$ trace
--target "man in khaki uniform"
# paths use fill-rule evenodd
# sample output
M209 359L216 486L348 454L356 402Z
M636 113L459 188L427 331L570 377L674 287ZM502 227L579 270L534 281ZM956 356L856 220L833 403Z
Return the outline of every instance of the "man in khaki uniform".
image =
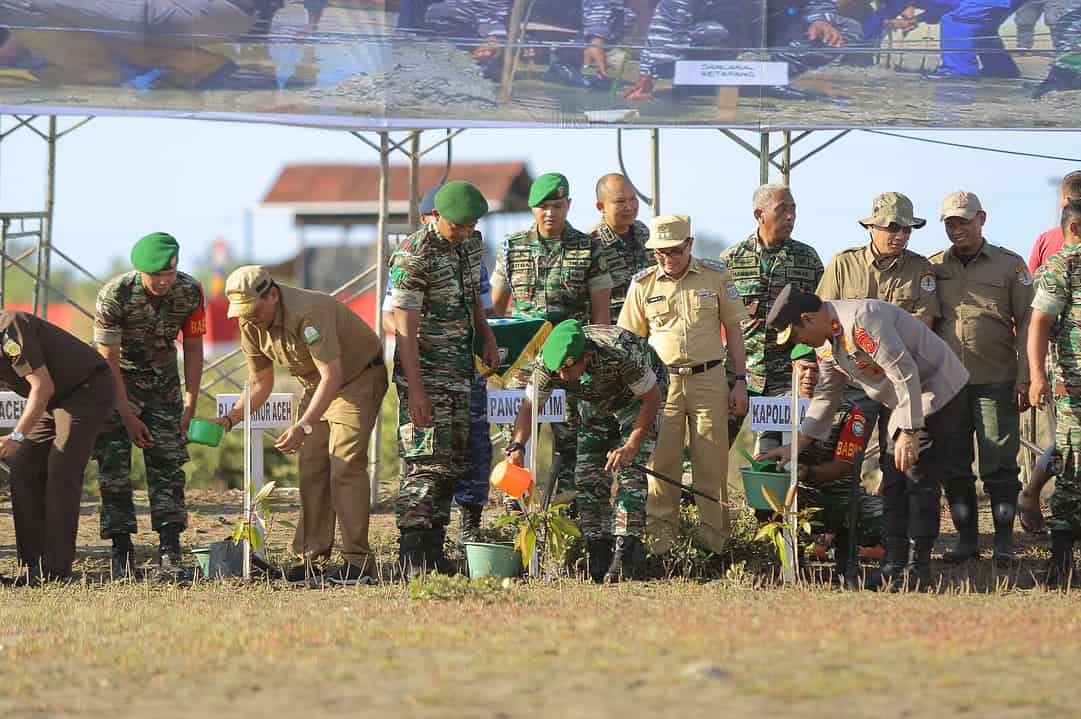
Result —
M301 516L294 538L293 551L309 560L288 570L289 581L305 581L307 573L318 570L311 561L329 559L334 539L336 517L340 518L344 563L329 579L340 584L370 583L375 579L375 562L368 543L370 488L367 464L369 437L388 385L381 343L376 333L345 305L327 294L277 284L262 266L244 266L234 271L226 281L225 292L230 302L227 316L240 318L241 345L247 359L253 412L265 402L274 388L274 362L285 366L304 388L299 420L279 437L274 445L281 451L299 453ZM220 421L228 430L244 419L242 400Z
M926 258L907 249L912 230L922 228L927 220L914 216L912 201L900 192L886 192L874 198L871 216L858 221L870 234L870 244L844 250L833 257L828 264L815 292L823 300L860 299L878 299L895 305L914 315L931 327L941 315L934 272Z
M912 314L932 328L941 313L934 272L926 258L907 249L912 230L921 228L927 223L924 218L915 217L911 200L900 192L886 192L874 198L871 215L858 222L869 232L870 242L866 245L847 249L834 256L828 264L815 293L824 300L877 299L895 305ZM879 458L885 453L886 438L881 436L884 425L889 422L888 409L871 400L857 387L850 387L848 397L864 412L870 427L877 427ZM864 473L874 472L874 457L864 464Z
M944 198L940 216L952 247L931 257L944 316L936 323L935 330L959 357L970 374L965 403L967 425L950 435L957 445L948 448L944 487L959 540L953 550L944 553L944 560L958 562L978 557L978 519L975 487L973 431L979 446L979 475L990 498L995 532L994 561L1007 564L1013 561L1013 527L1020 485L1017 458L1019 450L1020 412L1028 408L1029 372L1025 347L1034 283L1022 257L986 241L982 232L987 215L975 193L957 191Z
M741 324L748 316L737 287L722 264L692 257L691 222L688 216L672 215L652 218L647 248L652 249L658 265L640 271L631 282L617 325L646 338L668 368L670 382L651 468L668 477L680 475L685 435L689 431L693 479L695 488L721 498L722 505L696 497L701 520L697 541L711 552L720 553L730 532L727 514L727 422L729 413L741 416L747 412L746 361ZM650 478L647 508L648 532L654 539L653 551L659 554L669 550L678 532L680 489ZM730 395L725 375L725 348L722 338L722 326L728 341L728 352L736 372L735 385Z

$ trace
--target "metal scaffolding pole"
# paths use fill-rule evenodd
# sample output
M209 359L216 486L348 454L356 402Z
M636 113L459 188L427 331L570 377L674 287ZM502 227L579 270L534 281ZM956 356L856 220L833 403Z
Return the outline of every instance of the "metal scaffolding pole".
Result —
M379 211L377 225L375 308L374 322L379 328L382 316L382 302L386 280L386 229L389 206L388 186L389 182L389 159L390 147L389 132L383 131L379 133L380 145ZM374 506L378 502L381 465L380 459L381 451L381 411L377 414L371 443L374 448L374 459L372 463L370 503ZM419 141L419 133L415 133L414 141ZM415 207L415 203L411 208L411 214Z
M759 149L758 153L759 161L759 184L762 185L768 184L769 180L770 160L769 147L770 149L770 139L768 131L759 133Z
M50 281L51 269L51 257L52 231L55 199L56 148L58 137L56 116L50 116L48 120L47 147L47 169L45 203L45 212L47 216L43 228L39 264L40 278L44 281L35 284L34 312L47 320L48 312L48 291L47 287Z
M653 128L650 133L651 143L651 167L652 189L652 200L651 204L653 217L660 215L660 147L659 136L660 130L657 128Z
M420 144L421 131L411 131L410 136L410 149L409 153L410 163L410 170L409 175L410 185L408 223L410 228L416 227L419 221L418 209L419 201L419 164L421 155Z
M791 164L791 151L792 139L790 130L785 130L782 132L783 142L783 147L781 167L783 185L790 186Z

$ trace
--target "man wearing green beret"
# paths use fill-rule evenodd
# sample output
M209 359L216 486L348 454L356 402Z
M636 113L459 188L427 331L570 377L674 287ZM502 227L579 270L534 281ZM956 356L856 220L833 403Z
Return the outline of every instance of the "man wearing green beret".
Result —
M409 578L428 570L451 571L443 547L455 485L464 482L468 476L469 412L474 373L474 341L479 339L485 364L494 368L499 366L498 349L479 294L484 243L475 223L489 210L482 193L469 182L456 181L445 184L435 195L434 221L402 242L391 258L391 281L389 306L393 308L396 343L394 378L399 398L399 454L401 461L400 488L394 505L400 536L399 561Z
M656 445L659 412L668 389L668 371L647 340L619 327L604 325L582 325L572 318L557 325L548 336L535 363L526 395L518 413L507 454L509 461L522 466L524 459L524 445L531 437L531 396L542 407L556 387L566 390L568 398L576 400L581 416L581 431L576 436L577 461L574 474L575 502L580 528L586 544L590 577L597 582L612 582L640 576L645 552L647 482L643 471L630 467L631 463L646 464ZM611 472L617 474L618 490L612 509Z
M543 318L555 325L567 319L575 319L584 324L611 325L610 299L613 284L601 245L597 240L573 228L566 220L571 205L568 180L560 173L547 173L537 178L531 186L529 201L535 221L531 229L508 236L501 247L492 279L493 316L504 316L509 308L517 315ZM553 436L553 472L558 486L567 487L574 483L575 471L577 410L573 402L567 402L567 423L554 423L550 425ZM522 387L529 379L524 371L514 378L509 386Z
M799 480L798 506L820 508L814 517L822 533L833 534L836 578L855 576L849 573L852 538L861 546L874 546L880 544L883 526L883 506L881 498L866 494L852 476L856 454L865 447L870 428L864 414L849 397L843 397L836 409L828 437L824 440L813 440L799 454L798 476ZM797 378L800 399L812 399L818 381L819 371L815 349L805 344L797 344L790 353L792 371ZM850 505L854 489L860 505L855 509L857 533L855 539L851 535Z
M159 562L164 574L176 574L180 569L180 535L187 525L184 465L189 458L185 445L188 424L194 413L203 369L203 336L206 331L203 293L199 281L177 270L179 245L172 236L158 231L137 241L130 256L135 269L110 281L98 292L93 340L112 371L117 387L116 414L99 436L94 450L99 468L101 538L112 540L112 573L117 579L130 573L135 562L131 535L137 531L130 476L132 443L143 450L153 529L159 533ZM181 334L184 360L184 390L182 395L174 341Z

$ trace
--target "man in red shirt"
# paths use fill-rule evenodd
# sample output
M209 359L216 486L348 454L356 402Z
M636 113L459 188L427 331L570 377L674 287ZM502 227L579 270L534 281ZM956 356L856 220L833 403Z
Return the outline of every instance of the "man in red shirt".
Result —
M1032 250L1029 261L1029 269L1031 274L1035 275L1037 271L1049 257L1056 253L1063 247L1064 241L1063 233L1060 227L1056 226L1041 234L1038 238ZM1060 186L1060 207L1065 207L1068 202L1072 200L1081 199L1081 170L1071 172L1064 177Z

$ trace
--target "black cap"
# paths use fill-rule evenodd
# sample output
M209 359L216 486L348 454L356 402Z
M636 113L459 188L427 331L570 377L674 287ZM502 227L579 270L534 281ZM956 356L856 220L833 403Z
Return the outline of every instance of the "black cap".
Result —
M794 283L790 283L781 290L766 318L766 324L777 331L777 345L786 345L790 338L790 329L792 324L798 321L803 313L818 311L822 303L816 295L802 291Z

